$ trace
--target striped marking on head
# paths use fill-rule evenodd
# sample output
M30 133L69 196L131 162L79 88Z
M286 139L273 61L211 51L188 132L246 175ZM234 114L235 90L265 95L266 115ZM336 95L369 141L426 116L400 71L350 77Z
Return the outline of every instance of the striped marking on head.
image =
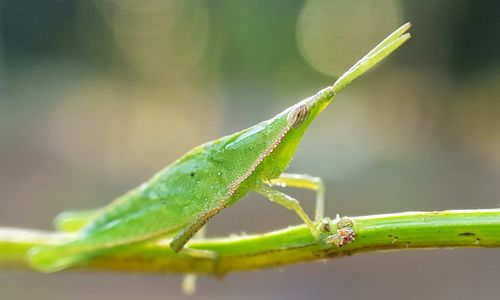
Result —
M288 115L287 120L290 128L296 128L300 126L308 116L309 110L306 103L301 103L292 109Z

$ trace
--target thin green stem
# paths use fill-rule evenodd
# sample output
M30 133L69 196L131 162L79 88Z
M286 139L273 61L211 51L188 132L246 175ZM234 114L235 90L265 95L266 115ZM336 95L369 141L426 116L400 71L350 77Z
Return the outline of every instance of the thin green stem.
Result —
M76 268L85 269L128 272L189 273L213 275L221 275L231 272L274 267L289 264L373 251L430 248L486 247L491 248L500 247L500 209L489 209L485 210L461 210L434 212L414 212L356 217L351 218L354 223L354 227L357 237L355 241L340 248L334 245L327 245L316 243L305 224L263 234L198 240L190 243L189 247L216 251L220 256L216 262L210 259L198 258L175 253L170 249L168 239L146 245L130 246L117 253L96 259ZM25 254L31 246L62 243L72 237L68 234L20 229L0 228L0 268L14 267L19 268L30 268Z

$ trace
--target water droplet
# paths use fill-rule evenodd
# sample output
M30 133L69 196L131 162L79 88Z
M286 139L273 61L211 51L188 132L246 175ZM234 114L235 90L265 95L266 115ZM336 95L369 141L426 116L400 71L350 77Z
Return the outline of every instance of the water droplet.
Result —
M217 175L220 176L223 174L220 172L218 172Z

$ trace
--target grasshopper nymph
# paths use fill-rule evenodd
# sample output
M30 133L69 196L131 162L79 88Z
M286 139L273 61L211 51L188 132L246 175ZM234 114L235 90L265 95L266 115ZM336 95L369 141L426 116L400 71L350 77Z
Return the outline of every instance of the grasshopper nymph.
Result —
M320 178L303 175L284 174L302 137L311 123L329 104L337 93L358 77L402 45L410 36L406 32L411 24L405 24L390 35L347 71L332 85L288 108L274 117L249 128L202 145L195 148L159 172L143 185L132 190L98 211L73 216L69 230L77 232L74 239L62 245L38 246L28 251L32 267L45 272L58 271L113 251L119 251L119 247L166 237L173 237L170 246L175 252L212 257L214 253L185 247L187 242L213 217L245 196L248 192L253 191L282 206L293 211L307 224L313 237L323 243L337 243L332 236L328 236L318 229L318 225L323 218L323 186ZM280 185L317 190L317 202L314 222L309 218L297 200L273 188Z

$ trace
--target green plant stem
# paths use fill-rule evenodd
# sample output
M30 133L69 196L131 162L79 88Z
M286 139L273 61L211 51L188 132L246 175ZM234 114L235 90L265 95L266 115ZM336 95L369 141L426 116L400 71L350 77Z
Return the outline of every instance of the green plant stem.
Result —
M95 259L77 268L84 269L128 272L189 273L212 275L223 275L230 272L274 267L288 264L343 256L363 252L386 250L418 249L423 248L500 247L500 209L489 209L485 210L461 210L434 212L413 212L353 217L354 227L357 237L355 241L342 247L317 243L312 237L308 228L304 225L295 226L285 229L257 235L242 235L224 238L213 238L193 241L188 245L193 248L212 250L220 254L217 262L206 258L198 258L174 253L168 246L170 240L162 240L145 245L129 246L116 253ZM30 268L25 254L31 246L62 243L70 239L71 235L61 233L9 228L0 228L0 268Z

